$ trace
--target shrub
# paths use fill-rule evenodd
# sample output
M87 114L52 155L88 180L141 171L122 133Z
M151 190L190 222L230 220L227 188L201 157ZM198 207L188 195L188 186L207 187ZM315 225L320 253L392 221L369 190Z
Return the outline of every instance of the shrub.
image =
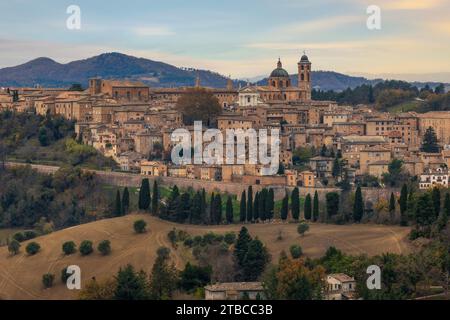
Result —
M134 222L134 229L136 233L141 234L145 232L146 232L146 228L147 224L144 220L138 220Z
M9 253L13 255L17 255L19 253L21 245L20 245L19 241L15 240L12 240L8 245L8 249Z
M290 248L290 253L293 259L297 259L301 257L303 253L302 250L302 248L298 245L292 245Z
M76 252L76 244L72 241L67 241L69 242L65 242L62 246L62 250L65 255L70 255Z
M26 247L26 252L30 255L34 255L38 253L40 249L40 245L39 244L35 242L30 242Z
M30 240L35 238L39 235L34 231L32 230L28 230L24 232L25 241L26 240Z
M42 282L45 288L50 288L54 285L53 284L55 276L53 274L47 273L49 274L44 274L42 278Z
M304 235L309 229L309 225L307 223L303 222L299 224L297 228L298 233L302 236L304 236Z
M15 233L12 237L15 240L19 242L23 242L27 240L26 239L24 233L20 232Z
M105 256L110 254L111 252L111 242L108 240L104 240L99 243L98 248L97 248L100 253Z
M93 251L93 242L89 240L85 240L81 242L79 250L81 254L81 255L86 256L92 253Z
M236 239L236 234L233 232L229 232L225 234L224 239L225 243L228 243L226 244L231 245L235 243Z
M193 239L189 237L190 238L187 238L184 242L184 246L188 247L192 247L192 246L194 242L194 240Z

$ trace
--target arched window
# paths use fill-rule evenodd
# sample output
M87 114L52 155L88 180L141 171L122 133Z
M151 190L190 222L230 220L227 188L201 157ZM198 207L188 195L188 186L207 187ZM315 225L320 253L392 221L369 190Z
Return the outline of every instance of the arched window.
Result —
M304 81L305 79L304 74L301 74L301 81Z

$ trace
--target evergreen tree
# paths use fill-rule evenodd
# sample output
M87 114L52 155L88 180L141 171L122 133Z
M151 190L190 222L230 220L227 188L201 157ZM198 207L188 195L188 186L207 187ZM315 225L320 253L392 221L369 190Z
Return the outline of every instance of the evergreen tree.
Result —
M391 214L395 213L396 207L395 202L396 204L394 193L391 193L389 205L389 211Z
M269 260L269 256L267 250L260 240L256 238L249 243L247 251L242 265L242 269L243 281L256 281L260 276L264 270L266 265Z
M355 193L355 197L353 211L353 217L355 222L360 222L363 216L364 212L364 205L362 193L361 188L362 187L358 186Z
M217 224L221 224L222 222L222 201L220 193L215 196L214 206L215 218L215 223Z
M423 234L427 237L429 232L428 227L434 222L434 218L435 210L434 212L433 202L429 194L430 193L425 193L419 197L417 203L415 213L415 220L418 228L425 230L427 234Z
M210 199L210 203L209 208L210 206L209 215L209 223L211 224L215 224L216 213L215 208L215 196L214 191L211 195Z
M258 222L259 218L259 210L260 194L258 191L255 196L253 208L253 220L256 222Z
M138 206L139 210L148 210L150 203L150 189L149 180L146 178L142 180L142 181L139 193L139 197Z
M179 201L177 202L176 217L176 221L182 223L186 221L189 217L191 212L191 203L190 194L188 193L184 193L179 197Z
M118 300L145 300L149 298L148 288L148 284L146 276L144 273L137 273L131 265L127 265L124 269L121 268L115 278L116 282L116 288L114 294L114 298Z
M326 194L326 205L327 219L332 217L338 214L339 212L340 195L336 192L331 192Z
M284 198L283 198L281 210L280 215L282 220L285 221L287 220L289 208L289 197L287 193L286 194Z
M248 191L248 195L247 193L248 198L247 203L247 222L252 222L253 220L253 191L252 186L249 186Z
M120 192L121 191L117 190L115 203L114 210L113 216L118 217L122 215L122 210L121 197Z
M438 226L439 224L439 229L442 230L447 226L450 215L450 194L448 193L446 193L444 202L444 206L440 216Z
M433 204L434 214L436 218L440 215L441 202L441 198L440 189L436 187L434 187L432 191L432 198Z
M124 215L128 213L130 204L129 193L129 191L127 187L125 187L122 198L122 215Z
M174 291L176 290L178 281L177 271L173 264L169 264L169 260L170 250L166 248L160 248L158 251L157 257L152 269L149 286L151 299L156 300L167 300L171 298Z
M158 185L156 180L155 179L153 186L153 191L152 189L153 194L151 198L151 210L154 215L156 215L158 214L159 204L159 198L160 198Z
M433 153L439 153L440 149L438 143L437 137L435 131L433 127L429 127L426 131L424 135L422 146L422 149L421 147L422 152Z
M226 217L227 223L232 224L233 222L234 217L233 210L233 205L231 196L228 196L227 202L226 205Z
M265 221L266 219L266 205L267 193L267 189L263 189L260 194L259 201L258 200L259 214L259 218L261 221Z
M242 193L241 197L240 206L240 221L241 223L246 221L247 216L246 209L247 206L246 201L246 193L245 189Z
M208 223L207 210L207 205L206 192L204 188L203 187L201 194L201 200L202 198L201 205L201 215L203 223L207 224Z
M339 158L337 157L336 157L333 163L332 172L332 176L336 179L340 177L341 175L342 170L341 167L341 162Z
M407 218L406 213L407 209L408 193L408 188L406 184L404 184L401 190L400 199L399 198L399 203L401 218L401 225L403 226L407 225Z
M315 191L313 202L313 221L317 221L319 218L319 200L318 193L319 192Z
M306 220L311 220L312 214L312 204L311 195L309 194L308 193L305 199L304 208L304 215Z
M262 221L267 221L265 220L270 219L270 206L271 206L269 193L268 189L264 188L262 192L262 200L261 198L262 204L262 210L261 217L260 217Z
M237 266L239 267L243 266L245 256L246 256L248 249L249 244L252 240L247 228L246 227L242 227L238 236L234 249L233 255L234 255Z
M201 222L202 222L201 209L202 211L202 198L201 194L198 190L192 200L192 204L190 210L190 217L189 221L192 225L192 223L197 224Z
M292 216L294 220L299 220L300 214L300 207L299 190L297 186L293 191L291 195L291 204Z
M269 189L268 196L267 215L267 219L272 220L274 216L275 204L275 200L274 191L271 187L271 189Z

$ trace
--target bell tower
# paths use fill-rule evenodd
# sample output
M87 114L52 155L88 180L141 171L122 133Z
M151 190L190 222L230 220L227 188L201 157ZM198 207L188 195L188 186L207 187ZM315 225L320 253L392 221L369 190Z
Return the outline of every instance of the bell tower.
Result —
M312 91L311 82L311 65L312 65L308 58L304 51L304 53L299 62L298 63L298 86L301 91L300 93L299 100L301 100L306 101L311 100L311 89Z

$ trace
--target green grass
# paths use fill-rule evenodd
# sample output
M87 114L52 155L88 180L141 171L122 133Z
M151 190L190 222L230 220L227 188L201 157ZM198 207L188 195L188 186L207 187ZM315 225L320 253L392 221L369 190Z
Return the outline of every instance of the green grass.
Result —
M423 104L423 102L414 100L409 101L405 102L404 102L389 108L388 109L389 112L394 113L399 113L413 111L417 111Z

